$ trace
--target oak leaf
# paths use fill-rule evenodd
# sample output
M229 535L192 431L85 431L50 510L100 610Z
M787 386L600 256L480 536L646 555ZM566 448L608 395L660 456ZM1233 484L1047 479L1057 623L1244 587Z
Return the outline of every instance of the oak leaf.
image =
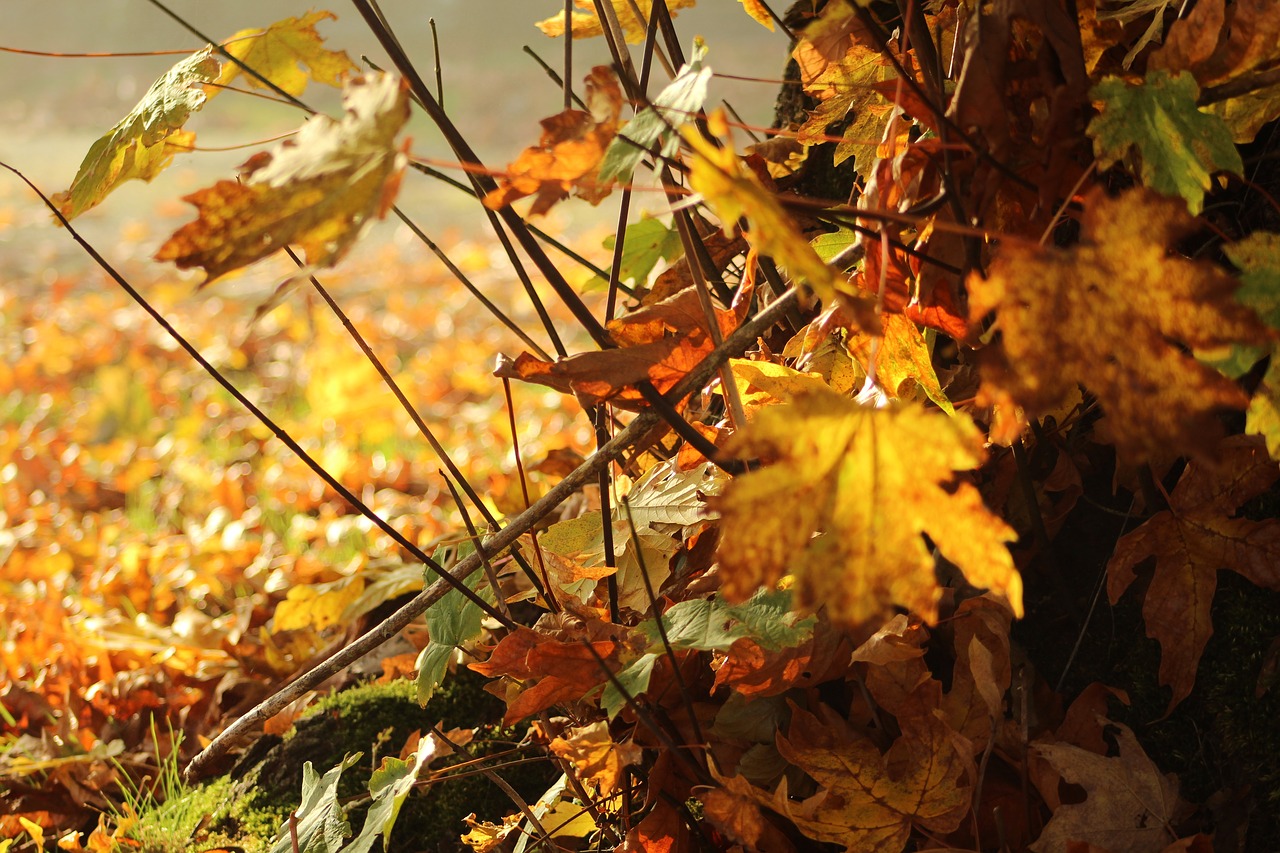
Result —
M792 799L786 776L772 795L754 787L735 786L757 802L790 819L803 834L816 841L844 844L846 850L862 853L901 853L914 825L942 835L957 829L970 806L969 761L957 748L959 743L943 722L931 716L902 725L902 734L884 755L868 737L854 730L828 706L818 706L821 717L792 704L792 720L786 736L777 735L779 753L819 783L820 791L804 801Z
M644 40L648 19L652 10L653 0L605 0L612 3L627 42L638 43ZM587 11L571 13L571 36L575 39L599 36L605 31L596 13L594 0L574 0L574 6ZM565 31L563 11L535 24L548 37L562 37ZM677 10L695 5L696 0L668 0L666 6L673 18ZM636 16L633 6L643 13L643 19Z
M1132 85L1117 77L1107 77L1095 86L1090 95L1103 103L1102 113L1089 124L1088 133L1093 139L1099 167L1104 169L1135 152L1140 164L1139 172L1143 184L1164 194L1183 196L1192 214L1200 214L1205 192L1212 187L1211 177L1217 171L1242 172L1243 164L1228 127L1221 118L1197 108L1199 88L1191 74L1170 75L1163 71L1151 71L1142 84Z
M204 85L214 81L219 72L219 63L208 47L177 63L156 81L129 114L93 144L83 160L69 189L54 195L53 200L67 219L72 219L101 203L106 196L125 181L136 179L151 181L171 162L175 154L191 150L195 139L195 133L182 129L190 114L201 109L210 94Z
M530 195L536 196L529 215L540 215L568 196L571 189L581 198L595 205L610 193L609 183L598 180L599 169L605 152L617 133L623 95L616 78L608 66L596 66L585 80L587 110L568 109L540 121L543 131L538 144L527 148L509 165L498 187L485 196L484 205L495 210Z
M407 90L400 77L379 72L349 81L344 95L345 115L340 121L321 115L313 116L292 140L248 160L242 168L242 181L221 181L184 198L197 207L199 218L176 231L155 255L158 260L173 260L182 269L201 267L206 271L206 283L295 243L302 247L309 267L331 266L343 257L371 219L386 214L396 193L407 159L394 143L409 114Z
M1029 848L1036 853L1065 853L1073 842L1084 842L1104 849L1132 853L1160 853L1178 837L1171 826L1181 807L1176 780L1163 776L1145 753L1130 728L1111 722L1117 729L1118 756L1106 757L1066 743L1034 744L1032 748L1058 770L1064 781L1084 787L1087 797L1080 803L1059 805L1038 839Z
M977 586L990 588L1006 596L1017 615L1021 613L1021 583L1005 544L1015 538L1012 529L986 509L974 485L956 479L955 473L978 465L983 456L981 435L966 418L932 414L913 404L872 410L833 392L815 389L797 394L791 404L769 407L726 445L726 453L758 457L770 464L734 479L713 505L723 513L719 550L723 591L730 600L743 600L761 585L774 583L787 572L795 575L795 589L800 606L826 606L833 622L856 627L901 605L932 621L936 617L939 592L935 577L935 559L925 536Z
M1139 528L1121 538L1108 565L1108 595L1114 604L1135 580L1138 565L1154 557L1155 572L1144 597L1143 613L1147 634L1161 644L1160 682L1172 688L1171 710L1191 693L1200 657L1212 633L1211 610L1219 570L1234 570L1259 586L1280 590L1280 520L1255 521L1236 516L1240 506L1266 491L1280 476L1280 467L1268 455L1257 436L1234 436L1221 443L1217 466L1191 463L1170 495L1170 508L1151 517Z
M1185 354L1185 348L1211 348L1236 343L1263 344L1270 334L1253 313L1230 298L1238 285L1235 277L1214 265L1169 254L1175 241L1200 227L1180 201L1135 188L1111 200L1099 189L1086 199L1080 244L1066 250L1010 243L1001 249L986 278L970 278L970 320L975 329L986 314L995 309L1001 339L982 364L984 385L994 398L1010 399L1035 419L1051 411L1082 384L1096 395L1106 416L1100 425L1122 456L1138 461L1175 453L1205 454L1219 428L1218 410L1245 408L1249 399L1235 383Z
M358 73L359 69L345 52L329 50L323 47L323 38L315 31L315 25L322 20L334 20L338 16L326 11L312 11L301 17L290 17L272 24L264 29L247 29L237 32L223 45L226 51L246 66L292 96L301 96L309 80L340 87L345 76ZM265 89L270 88L254 75L246 72L238 62L226 62L216 82L221 86L231 85L241 75L250 88Z

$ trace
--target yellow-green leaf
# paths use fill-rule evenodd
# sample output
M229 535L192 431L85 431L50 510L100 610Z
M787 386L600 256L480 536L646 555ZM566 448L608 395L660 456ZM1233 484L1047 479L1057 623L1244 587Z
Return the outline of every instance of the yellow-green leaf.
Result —
M1200 89L1190 73L1171 77L1166 71L1151 71L1142 84L1132 85L1117 77L1107 77L1092 90L1092 97L1103 102L1103 111L1088 127L1100 168L1106 168L1134 152L1139 160L1138 172L1144 185L1164 194L1184 197L1193 215L1202 211L1204 193L1211 187L1211 176L1216 171L1242 172L1243 165L1229 129L1220 117L1200 110L1196 104Z
M194 146L195 134L182 128L190 114L200 109L209 96L203 85L212 82L219 73L219 61L213 57L211 48L206 48L176 64L152 86L131 112L90 148L68 190L52 197L65 217L71 219L101 203L106 196L122 183L135 179L150 181L168 165L176 153L188 151Z

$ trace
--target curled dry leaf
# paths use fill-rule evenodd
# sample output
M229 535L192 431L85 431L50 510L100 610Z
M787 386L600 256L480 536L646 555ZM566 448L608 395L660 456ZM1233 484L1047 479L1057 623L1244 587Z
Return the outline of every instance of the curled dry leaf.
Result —
M755 456L770 464L735 479L712 505L723 514L719 551L723 591L732 600L739 600L788 573L794 574L797 597L801 606L826 606L833 622L857 627L901 604L931 621L936 618L939 591L935 575L935 559L924 536L974 584L1005 595L1017 615L1022 612L1021 583L1005 543L1016 538L1012 530L985 507L974 485L956 479L956 472L976 466L982 459L982 437L967 419L930 413L915 404L876 410L866 408L834 392L815 389L797 394L791 404L769 407L727 444L726 451L742 457Z
M608 722L602 720L566 731L567 737L557 737L548 745L552 752L573 765L580 779L591 783L602 796L608 796L618 790L626 767L638 765L642 758L642 749L633 742L616 743L610 734Z
M313 116L292 140L248 160L242 168L242 181L221 181L184 198L198 208L199 218L176 231L155 255L158 260L172 260L182 269L201 267L206 271L206 283L267 256L292 243L300 245L311 267L332 266L345 255L367 224L390 208L408 158L394 143L409 114L407 89L399 76L376 73L350 81L344 94L345 116L339 121L322 115Z
M211 93L204 86L217 78L220 63L212 54L212 48L206 48L176 64L151 87L130 113L90 148L68 190L54 195L53 200L67 219L72 219L101 203L106 196L125 181L136 179L147 181L154 179L172 160L174 154L191 150L196 135L182 128L191 113L200 110Z
M610 186L597 180L601 162L609 145L617 134L622 102L622 93L617 79L607 66L596 66L585 79L587 111L569 109L540 121L543 131L538 144L527 148L508 166L498 188L485 195L484 204L491 209L497 209L526 196L537 195L529 215L541 215L574 191L578 197L596 204L609 194Z
M607 401L621 408L636 410L647 406L634 384L647 378L661 392L668 390L699 363L715 346L696 290L686 289L669 298L647 306L609 323L608 329L618 348L573 355L555 362L546 362L524 352L513 361L502 361L495 375L543 384L566 393L574 393L587 407ZM750 301L750 297L737 299L735 309L715 311L722 339L732 333L738 326Z
M1002 247L987 278L970 278L970 321L975 327L994 309L1001 334L999 345L985 352L981 376L990 399L1010 398L1033 418L1049 413L1082 384L1096 395L1106 416L1099 426L1124 458L1136 462L1175 452L1203 456L1215 445L1220 409L1244 409L1249 398L1235 383L1186 354L1189 348L1207 349L1236 343L1265 344L1271 335L1255 314L1232 299L1238 280L1214 264L1186 259L1169 252L1178 239L1200 227L1181 200L1163 197L1144 189L1133 189L1112 200L1098 189L1086 199L1080 244L1065 250L1010 242Z

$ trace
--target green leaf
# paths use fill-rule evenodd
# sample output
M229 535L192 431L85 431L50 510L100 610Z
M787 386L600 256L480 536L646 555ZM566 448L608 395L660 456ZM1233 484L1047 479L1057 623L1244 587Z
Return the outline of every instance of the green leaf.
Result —
M695 42L691 58L680 70L676 77L653 101L653 106L647 107L634 117L620 132L607 151L600 167L599 182L603 184L613 180L630 181L634 169L645 154L659 139L663 140L662 155L671 156L678 148L678 138L672 130L690 121L701 110L706 98L707 87L713 71L702 64L707 52L706 44L699 38Z
M347 837L351 834L350 824L345 818L345 812L338 799L337 790L341 774L360 759L361 753L350 754L322 776L318 776L311 762L306 762L303 767L302 802L296 812L296 825L297 847L293 847L292 834L287 823L272 845L270 853L291 853L295 849L301 853L338 853Z
M482 610L456 590L452 589L426 611L426 619L430 640L417 659L417 701L424 707L444 679L449 659L456 648L479 636L482 629ZM475 572L466 580L468 587L474 590L483 578L483 573ZM471 543L463 543L458 550L458 557L464 557L475 550ZM494 599L492 591L487 588L480 595L491 604ZM434 581L434 574L428 574L426 580Z
M656 652L647 652L618 672L615 676L617 683L621 685L633 699L647 691L654 667L661 654ZM607 714L612 720L626 704L626 699L612 681L605 684L601 698L601 707Z
M91 146L68 190L54 195L53 200L67 219L72 219L101 203L107 195L124 182L135 179L151 181L170 163L176 153L189 151L194 144L195 134L181 129L191 113L200 110L209 96L203 86L218 77L220 65L208 47L177 63L156 81L131 112Z
M404 801L412 790L422 771L438 753L436 739L430 736L420 740L417 749L408 761L390 757L384 759L382 766L373 772L368 783L368 789L373 799L360 834L342 853L368 853L380 835L383 840L383 848L387 849L390 842L390 835Z
M1103 111L1088 126L1100 168L1106 168L1134 153L1139 161L1139 174L1144 185L1167 195L1184 197L1193 215L1201 212L1205 191L1211 188L1211 173L1222 170L1240 174L1243 165L1229 129L1221 118L1200 110L1196 104L1200 89L1190 73L1172 77L1162 69L1148 73L1143 84L1132 85L1117 77L1105 77L1091 92L1092 98L1103 102Z
M626 231L622 253L619 278L623 282L631 282L638 286L645 285L652 270L662 260L671 261L683 254L683 247L677 230L667 226L656 218L646 218L629 225ZM603 241L605 248L613 250L616 245L616 237L611 235Z
M841 253L855 244L860 235L851 229L843 228L834 232L821 234L811 242L812 247L824 263L830 263Z
M717 595L705 600L689 600L674 605L663 616L668 639L673 648L715 651L727 651L738 638L749 637L764 649L772 651L797 645L811 635L816 620L812 615L801 619L791 612L791 592L784 590L763 590L742 604L730 605ZM639 627L657 643L661 642L656 625L651 619Z

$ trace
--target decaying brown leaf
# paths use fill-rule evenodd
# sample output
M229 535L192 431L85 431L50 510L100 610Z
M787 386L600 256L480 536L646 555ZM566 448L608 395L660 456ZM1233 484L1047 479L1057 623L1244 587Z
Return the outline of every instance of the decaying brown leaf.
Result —
M1234 570L1259 586L1280 590L1280 520L1254 521L1236 516L1240 506L1266 491L1280 476L1280 465L1271 459L1260 436L1233 436L1221 444L1217 466L1192 462L1170 495L1170 508L1151 517L1139 528L1121 538L1108 565L1108 594L1114 604L1135 580L1137 566L1152 557L1155 561L1155 573L1145 594L1143 612L1147 634L1161 643L1160 682L1173 688L1169 711L1191 693L1200 657L1213 631L1210 611L1220 570Z
M1179 837L1172 827L1182 806L1176 781L1164 776L1146 754L1129 728L1116 723L1110 723L1117 728L1118 756L1106 757L1069 744L1057 743L1032 745L1035 752L1049 761L1065 781L1084 787L1087 796L1082 803L1059 805L1037 841L1029 848L1037 853L1056 853L1070 850L1072 841L1096 844L1099 849L1135 853L1161 853Z
M1170 248L1182 236L1199 227L1182 202L1142 189L1133 189L1112 200L1098 189L1086 199L1080 244L1065 250L1011 242L1001 249L987 277L970 279L970 321L976 325L994 309L1001 334L999 345L987 352L982 371L985 387L997 398L1005 394L1035 418L1049 412L1081 384L1097 395L1105 415L1100 427L1124 458L1137 462L1173 452L1204 456L1221 430L1216 414L1223 409L1244 409L1249 398L1235 383L1188 355L1187 348L1210 348L1235 343L1263 344L1270 334L1254 313L1231 299L1239 280L1218 266L1171 255Z

